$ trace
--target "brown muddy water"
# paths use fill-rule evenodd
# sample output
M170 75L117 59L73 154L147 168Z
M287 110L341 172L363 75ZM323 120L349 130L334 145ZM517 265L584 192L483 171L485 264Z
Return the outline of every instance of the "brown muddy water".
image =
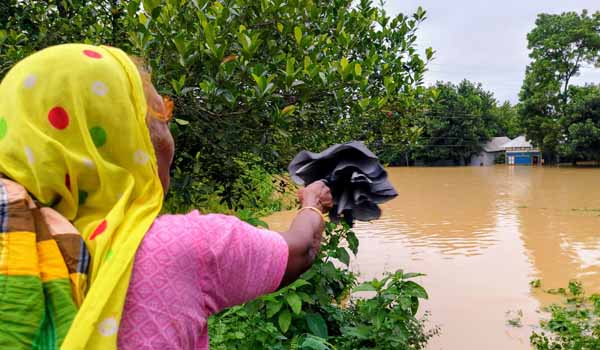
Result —
M428 349L469 350L513 350L530 349L528 337L544 314L538 312L540 307L556 300L528 285L531 280L541 279L543 289L565 287L570 279L582 280L587 292L600 292L600 169L521 167L496 166L492 167L429 168L388 168L390 178L400 196L383 206L382 219L369 223L358 223L355 228L360 240L359 255L352 260L351 266L363 280L381 276L384 271L402 270L427 273L418 280L429 291L430 299L423 304L423 309L430 312L429 324L441 327L441 334L431 341ZM286 229L293 216L294 212L280 212L267 219L273 229ZM522 327L509 326L507 321L518 316L520 310Z

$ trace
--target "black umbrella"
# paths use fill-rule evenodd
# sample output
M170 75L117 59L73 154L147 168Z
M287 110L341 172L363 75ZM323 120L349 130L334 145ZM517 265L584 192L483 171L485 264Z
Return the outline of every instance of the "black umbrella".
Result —
M387 173L377 157L362 142L356 141L334 145L319 153L304 151L300 152L291 162L288 169L293 181L300 185L307 185L320 180L324 181L331 189L334 205L329 214L332 221L337 222L341 217L352 226L353 220L367 221L378 219L382 212L377 204L383 203L397 196L397 192L388 181Z

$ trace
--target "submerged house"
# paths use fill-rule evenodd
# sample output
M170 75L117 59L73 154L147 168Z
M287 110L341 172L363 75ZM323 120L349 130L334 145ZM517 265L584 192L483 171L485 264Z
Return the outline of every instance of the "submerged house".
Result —
M511 165L540 165L543 163L542 156L540 150L536 148L527 140L525 136L519 136L513 140L503 145L502 147L506 152L506 164Z
M500 137L495 137L491 139L485 144L482 147L482 151L478 154L472 156L470 164L473 166L485 166L494 165L497 159L500 155L504 153L504 145L511 141L509 137L504 136Z

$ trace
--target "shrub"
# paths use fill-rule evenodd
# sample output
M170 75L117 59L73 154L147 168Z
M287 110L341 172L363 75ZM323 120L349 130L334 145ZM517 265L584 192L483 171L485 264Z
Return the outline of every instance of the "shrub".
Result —
M232 308L212 318L209 323L211 338L211 349L384 349L423 349L429 339L437 333L437 329L427 330L424 321L416 318L420 299L427 299L427 294L423 288L409 279L422 275L398 272L358 285L356 277L348 268L350 256L348 250L355 254L358 249L358 241L354 233L346 226L338 226L328 223L321 253L313 267L288 287L244 305ZM351 297L352 293L367 291L376 294L371 298ZM340 246L343 240L348 248Z
M541 322L541 331L533 332L530 338L531 343L536 350L591 350L600 349L600 295L594 294L590 296L586 296L583 290L581 283L576 281L571 281L566 289L562 288L547 291L548 293L562 295L565 300L564 304L554 304L544 309L550 313L550 318Z

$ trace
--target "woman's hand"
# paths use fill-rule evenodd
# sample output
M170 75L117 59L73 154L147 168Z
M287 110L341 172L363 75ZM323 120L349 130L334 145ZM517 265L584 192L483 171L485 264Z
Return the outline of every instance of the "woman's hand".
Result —
M299 190L297 194L302 207L314 207L318 209L323 213L328 212L331 208L333 204L333 201L330 189L323 181L316 181L308 186Z
M319 251L325 224L323 217L313 210L301 210L293 221L288 231L281 233L289 248L288 262L286 270L281 286L285 286L295 280L312 265ZM312 207L317 209L324 213L331 209L333 202L330 190L323 181L317 181L298 191L298 198L303 208Z

